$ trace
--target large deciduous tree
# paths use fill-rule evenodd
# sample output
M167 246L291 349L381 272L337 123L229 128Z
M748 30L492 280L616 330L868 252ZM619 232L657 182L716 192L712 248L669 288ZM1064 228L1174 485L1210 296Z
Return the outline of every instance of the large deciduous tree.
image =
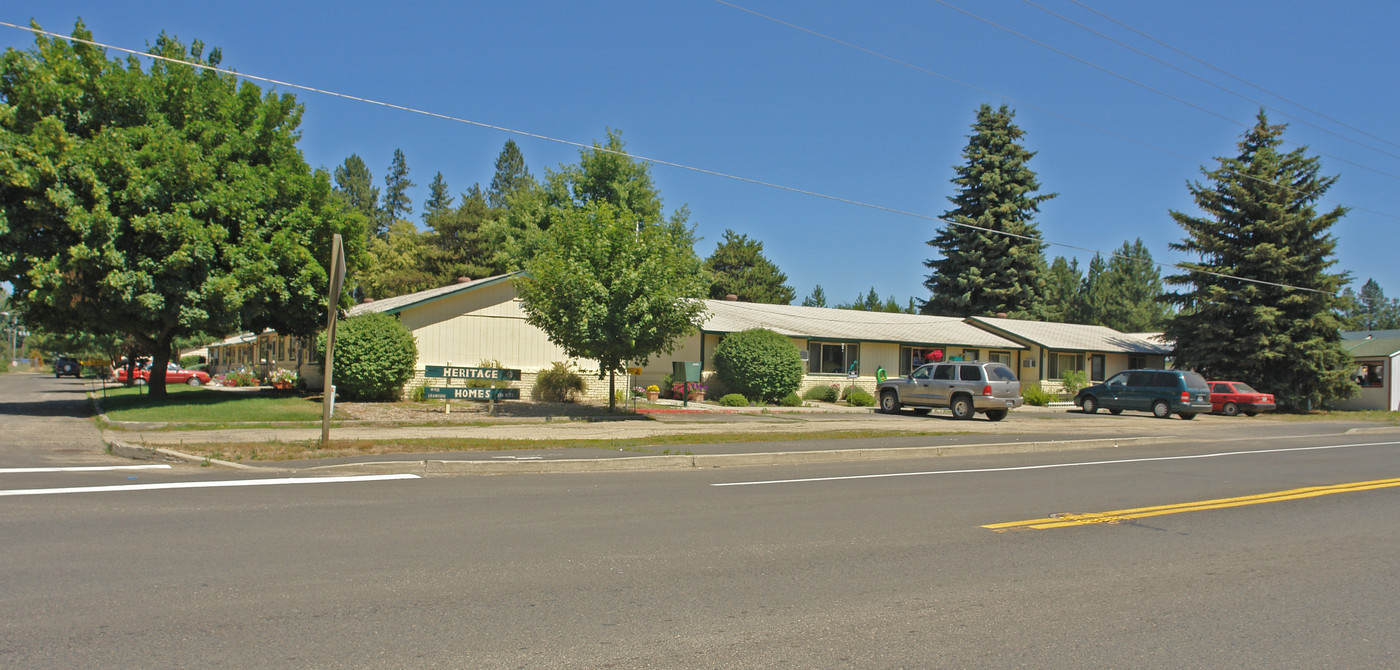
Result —
M741 301L785 305L790 304L795 297L794 289L786 284L787 278L763 253L763 243L726 229L723 239L705 262L705 267L713 276L709 294L711 298L721 299L733 293Z
M1255 125L1244 134L1234 157L1219 157L1216 170L1201 170L1211 183L1190 182L1189 189L1204 216L1172 211L1171 215L1186 232L1186 239L1171 248L1199 257L1201 261L1179 264L1186 272L1166 277L1168 283L1185 289L1167 296L1180 310L1168 323L1164 335L1176 343L1175 362L1178 367L1196 370L1210 378L1243 380L1276 396L1281 406L1301 409L1350 396L1356 388L1347 378L1352 361L1340 346L1339 291L1348 280L1347 273L1329 273L1337 241L1329 231L1347 210L1341 206L1319 214L1314 205L1337 180L1320 175L1320 163L1303 148L1282 152L1284 125L1270 125L1262 109Z
M608 376L610 409L615 406L615 377L630 362L645 365L652 355L673 350L679 339L695 330L703 317L708 281L693 248L693 232L685 226L683 207L668 220L663 218L661 200L652 183L647 166L624 154L619 134L609 130L609 143L582 150L580 163L549 174L533 215L547 224L536 225L537 241L524 262L525 273L516 284L529 322L542 330L570 356L599 362L599 377Z
M979 108L969 141L962 153L965 163L955 168L957 193L948 199L955 206L942 216L948 222L929 244L937 249L942 257L924 262L933 271L924 283L931 295L921 308L922 313L966 316L989 315L1004 312L1013 316L1034 317L1042 314L1046 265L1043 253L1045 245L1033 220L1040 204L1056 194L1039 194L1040 183L1026 164L1035 155L1019 143L1025 132L1012 123L1014 112L1004 105L997 110L985 103Z
M103 48L39 35L32 51L7 50L0 62L0 279L11 282L28 323L54 333L127 334L154 358L151 393L165 394L164 370L177 337L268 328L297 335L313 334L324 316L331 234L343 234L352 267L362 260L364 221L333 195L329 174L311 171L296 146L301 109L292 95L269 93L212 68L220 63L220 53L195 42L188 47L162 33L150 51L159 57L143 72L138 56L109 61ZM79 21L72 36L87 41L93 37Z

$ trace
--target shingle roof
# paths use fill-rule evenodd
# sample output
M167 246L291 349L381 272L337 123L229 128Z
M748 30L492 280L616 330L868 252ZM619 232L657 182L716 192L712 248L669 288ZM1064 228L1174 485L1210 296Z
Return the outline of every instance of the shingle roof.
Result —
M982 324L997 331L1034 343L1046 349L1062 351L1086 351L1091 352L1171 355L1171 349L1162 342L1144 334L1126 334L1104 326L1029 321L1005 318L981 317L971 317L969 321Z
M1366 357L1389 357L1400 353L1400 337L1374 337L1367 339L1361 338L1343 340L1342 346L1353 358Z
M513 276L519 273L509 273L445 286L355 305L348 310L348 317L369 313L384 313L395 314L404 309L420 304L444 298L459 292L478 288Z
M714 300L705 300L710 316L701 327L703 331L727 333L754 328L767 328L791 337L849 341L897 342L904 344L949 344L998 349L1025 349L1022 345L969 324L961 318L811 307Z

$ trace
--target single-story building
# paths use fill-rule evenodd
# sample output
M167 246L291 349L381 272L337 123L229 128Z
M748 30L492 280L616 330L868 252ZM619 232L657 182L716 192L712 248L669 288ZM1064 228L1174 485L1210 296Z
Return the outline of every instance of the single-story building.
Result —
M967 322L1021 344L1027 348L1027 353L1020 365L1018 375L1024 385L1037 383L1048 392L1061 391L1061 380L1067 371L1084 371L1090 382L1102 381L1122 370L1145 368L1166 368L1166 358L1172 354L1169 346L1149 334L1126 334L1104 326L1030 321L992 317L970 317Z
M1339 410L1377 410L1400 411L1400 392L1396 390L1400 377L1395 370L1400 363L1400 330L1384 330L1380 331L1350 331L1342 333L1342 346L1352 357L1356 366L1352 377L1360 387L1360 394L1337 404Z

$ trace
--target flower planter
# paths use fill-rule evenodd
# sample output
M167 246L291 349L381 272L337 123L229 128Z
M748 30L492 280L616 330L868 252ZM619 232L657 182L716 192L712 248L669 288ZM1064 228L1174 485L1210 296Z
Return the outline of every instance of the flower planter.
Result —
M274 389L279 390L290 390L293 385L289 382L272 382L271 384Z
M646 393L646 397L649 402L654 402L658 400L659 396L659 391L655 392L648 391Z

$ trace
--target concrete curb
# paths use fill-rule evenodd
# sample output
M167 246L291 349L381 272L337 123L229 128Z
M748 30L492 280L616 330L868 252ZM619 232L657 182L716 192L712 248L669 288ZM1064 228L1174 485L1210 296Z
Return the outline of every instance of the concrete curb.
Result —
M981 455L1075 450L1155 443L1180 440L1179 436L1147 437L933 446L826 450L737 454L667 455L589 459L528 460L433 460L361 462L301 468L296 471L356 474L480 475L654 471L852 462L865 462L958 455Z
M262 468L216 459L212 459L163 448L156 448L132 444L119 440L107 438L106 442L112 454L118 456L134 460L147 460L184 462L201 465L209 465L241 470L262 470Z

